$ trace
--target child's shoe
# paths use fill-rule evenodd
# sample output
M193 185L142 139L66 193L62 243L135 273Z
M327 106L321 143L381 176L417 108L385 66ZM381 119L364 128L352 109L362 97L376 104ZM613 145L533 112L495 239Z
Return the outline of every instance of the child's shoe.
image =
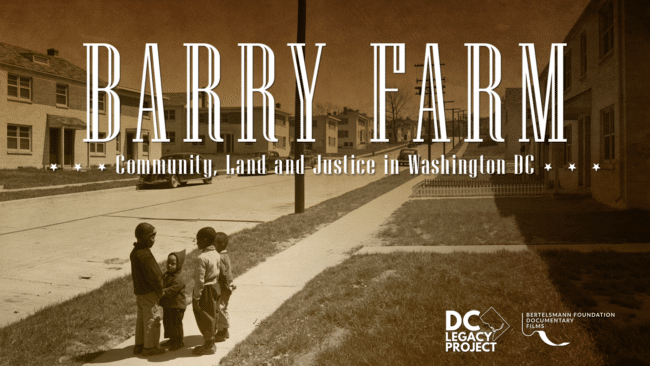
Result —
M167 348L172 346L174 345L174 341L170 339L168 340L161 343L160 342L160 346Z
M185 346L183 341L177 341L173 343L169 349L169 351L175 351L185 347L183 346Z
M153 356L163 354L167 351L166 350L162 348L157 347L153 347L151 348L147 348L143 349L142 355L145 357Z
M195 355L211 355L216 353L216 345L215 345L213 340L209 341L206 341L204 345L195 347L191 352Z
M143 344L138 344L134 346L133 350L133 354L136 355L141 354L143 352L144 346Z
M215 342L223 342L230 337L229 336L228 328L225 328L225 329L218 331L215 335Z

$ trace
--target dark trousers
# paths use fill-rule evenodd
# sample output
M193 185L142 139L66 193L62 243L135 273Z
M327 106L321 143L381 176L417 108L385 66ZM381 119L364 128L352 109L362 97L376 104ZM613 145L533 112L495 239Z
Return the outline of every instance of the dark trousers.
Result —
M219 295L218 291L211 286L205 286L200 299L198 308L193 308L193 312L199 329L203 336L205 342L213 341L216 330L217 323Z
M182 321L185 313L185 309L169 308L163 308L163 317L164 333L164 337L169 339L173 341L182 341L184 337L183 325Z

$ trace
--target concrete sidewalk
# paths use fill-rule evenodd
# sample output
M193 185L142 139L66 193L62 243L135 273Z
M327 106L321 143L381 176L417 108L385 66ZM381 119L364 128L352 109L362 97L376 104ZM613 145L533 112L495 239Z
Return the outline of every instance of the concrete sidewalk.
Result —
M233 293L229 307L231 328L230 337L226 342L217 344L217 355L196 357L191 354L191 348L202 344L202 338L195 322L191 306L186 310L184 319L185 349L148 358L137 357L132 354L134 338L129 339L92 361L88 365L146 365L152 362L164 363L170 365L198 365L215 366L238 343L252 333L259 322L273 313L283 302L302 289L307 282L325 269L338 264L350 256L350 252L364 244L384 221L410 197L412 187L423 177L418 177L353 211L282 252L268 259L246 273L235 279L237 290Z

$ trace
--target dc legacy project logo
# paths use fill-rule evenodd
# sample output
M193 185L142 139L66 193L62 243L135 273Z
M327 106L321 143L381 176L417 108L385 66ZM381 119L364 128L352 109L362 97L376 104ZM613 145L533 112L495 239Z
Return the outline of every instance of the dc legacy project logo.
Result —
M446 310L446 352L495 352L496 341L510 326L500 314L492 307L482 314L477 310L472 310L462 314L452 310ZM478 318L479 322L470 320L474 317ZM472 325L473 322L478 325Z

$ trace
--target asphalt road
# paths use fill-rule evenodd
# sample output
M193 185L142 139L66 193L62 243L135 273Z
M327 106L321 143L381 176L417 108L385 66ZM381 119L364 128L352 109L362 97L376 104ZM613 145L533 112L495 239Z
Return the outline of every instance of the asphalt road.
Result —
M227 175L216 177L211 185L193 184L175 189L158 189L138 190L126 188L47 197L15 201L0 202L0 303L0 327L16 321L45 306L101 286L105 281L130 272L128 257L134 241L134 229L139 222L146 221L156 226L158 233L156 243L152 250L157 259L162 260L172 251L195 249L194 236L201 227L210 226L229 234L294 212L294 177L283 175L240 177ZM384 153L376 155L377 173L373 175L315 175L308 169L305 175L305 204L309 207L367 184L384 176L383 169ZM426 146L420 146L421 154L426 156ZM389 153L389 158L394 158L398 152Z

